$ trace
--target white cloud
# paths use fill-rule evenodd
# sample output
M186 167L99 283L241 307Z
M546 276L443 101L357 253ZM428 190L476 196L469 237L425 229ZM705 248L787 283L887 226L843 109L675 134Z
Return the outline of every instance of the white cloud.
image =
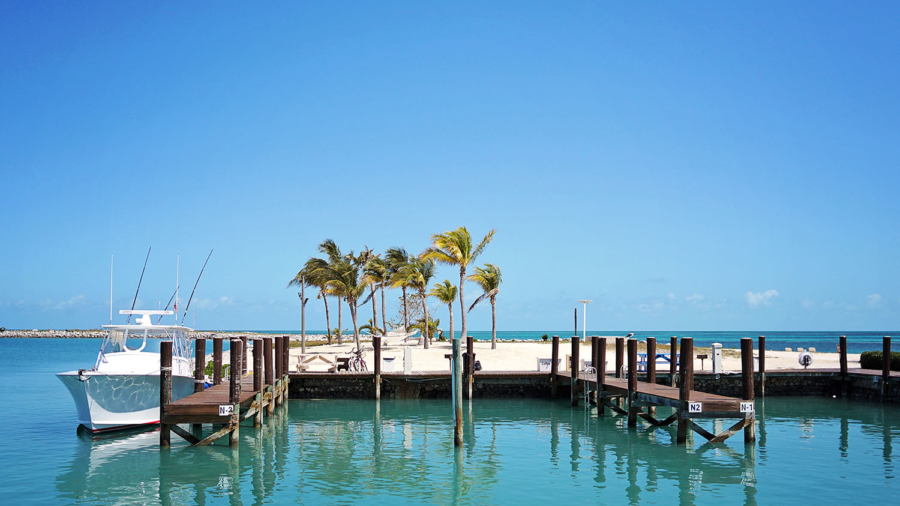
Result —
M684 299L687 301L693 303L697 303L701 301L705 298L704 296L698 293L694 293L694 294L689 296Z
M746 292L744 296L748 304L752 308L771 305L770 304L772 300L778 297L779 293L777 290L771 289L762 292Z
M668 296L669 300L674 301L677 299L676 295L673 293L669 293Z
M60 302L55 305L55 309L59 310L63 310L68 309L73 307L77 307L85 305L85 299L84 295L77 295L65 301Z
M815 302L809 299L801 299L800 302L801 306L806 309L810 309L814 307L815 306Z
M866 303L869 307L876 308L880 308L881 306L882 296L879 294L871 294L866 297Z

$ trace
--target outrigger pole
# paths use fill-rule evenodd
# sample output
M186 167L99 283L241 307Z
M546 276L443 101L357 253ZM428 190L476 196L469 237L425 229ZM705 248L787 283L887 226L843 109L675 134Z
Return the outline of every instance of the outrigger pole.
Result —
M133 311L135 306L137 297L139 292L143 277L152 247L150 247L146 256L145 261L134 298L131 310ZM130 323L131 315L130 313L126 321L126 324Z
M187 304L184 311L181 323L182 327L183 326L185 318L197 286L198 286L200 278L201 278L210 257L213 251L212 248L201 270L197 280L193 288Z

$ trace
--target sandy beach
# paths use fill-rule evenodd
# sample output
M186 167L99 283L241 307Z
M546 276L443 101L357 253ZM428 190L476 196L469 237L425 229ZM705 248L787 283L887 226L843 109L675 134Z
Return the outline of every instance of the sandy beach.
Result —
M497 348L492 350L490 341L477 341L474 346L476 357L485 371L538 371L538 359L551 357L552 349L550 342L498 342ZM421 344L411 340L407 343L390 343L382 348L382 357L394 357L395 370L403 371L404 349L409 349L411 354L411 371L449 371L449 362L445 355L452 353L451 342L433 342L427 351ZM312 355L319 355L332 359L339 356L348 356L353 347L352 339L341 345L308 346L306 356L302 356L299 346L291 349L292 371L300 360L308 361ZM766 350L766 370L791 369L803 368L798 361L799 351L780 351ZM809 369L822 369L839 368L839 354L835 352L822 353L812 352L813 362ZM739 372L741 368L740 349L723 349L723 367L726 372ZM606 372L614 373L615 355L614 339L608 339ZM711 359L695 359L695 371L712 371ZM362 345L369 368L374 357L372 343L364 341ZM564 360L571 352L571 342L560 342L560 357ZM848 367L859 368L859 354L848 354ZM590 344L582 344L579 354L581 359L590 359ZM325 361L312 360L310 371L325 370ZM711 355L710 348L695 348L695 355ZM668 353L669 346L657 345L657 353ZM668 364L660 361L657 366L659 371L668 371ZM639 352L646 352L646 343L640 342ZM757 349L753 354L758 355Z

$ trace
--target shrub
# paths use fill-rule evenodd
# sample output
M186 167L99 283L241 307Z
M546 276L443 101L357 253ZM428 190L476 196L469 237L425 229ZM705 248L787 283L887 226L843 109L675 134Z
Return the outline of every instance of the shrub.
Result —
M0 327L0 332L5 332L6 330L6 328L4 327Z
M213 377L214 367L214 361L208 361L205 370L205 375L209 377ZM228 373L229 365L224 363L222 366L222 377L224 378L228 377Z
M864 369L882 370L883 352L881 351L866 351L861 354L860 359L860 366ZM900 371L900 352L891 351L890 370L895 371Z
M550 337L546 334L543 334L541 337L542 341L546 342L549 338Z

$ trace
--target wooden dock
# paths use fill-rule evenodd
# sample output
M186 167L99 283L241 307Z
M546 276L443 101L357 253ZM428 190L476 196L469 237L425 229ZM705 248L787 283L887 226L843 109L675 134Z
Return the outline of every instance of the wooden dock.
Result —
M289 339L284 337L253 339L253 372L248 374L245 350L249 341L245 338L230 340L230 361L228 381L223 381L221 370L222 338L214 338L214 386L204 388L205 354L205 342L200 338L195 344L195 388L193 394L172 402L172 381L171 377L172 347L170 342L161 343L160 408L160 446L169 446L171 431L195 446L208 445L228 434L230 445L237 445L241 422L252 418L254 427L261 428L264 415L272 415L276 407L282 406L287 398L289 380L288 371ZM212 432L204 435L204 424L212 424ZM191 432L183 428L178 424L191 424Z

